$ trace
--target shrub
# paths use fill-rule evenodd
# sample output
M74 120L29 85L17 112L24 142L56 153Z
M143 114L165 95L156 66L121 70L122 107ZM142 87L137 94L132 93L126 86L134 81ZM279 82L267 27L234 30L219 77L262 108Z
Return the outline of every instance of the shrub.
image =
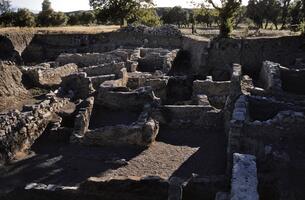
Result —
M0 23L1 21L0 25L6 27L13 26L15 24L16 14L16 13L9 11L7 12L6 12L1 15L0 16Z
M31 27L35 26L35 18L34 14L27 9L19 9L16 14L15 22L14 24L15 26L24 27Z
M68 17L62 12L53 12L51 16L51 25L54 26L59 26L66 25L67 21L68 21Z

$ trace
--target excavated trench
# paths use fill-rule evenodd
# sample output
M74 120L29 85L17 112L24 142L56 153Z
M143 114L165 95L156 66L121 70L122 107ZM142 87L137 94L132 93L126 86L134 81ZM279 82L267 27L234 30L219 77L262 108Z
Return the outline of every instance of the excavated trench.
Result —
M234 103L240 94L242 74L231 66L234 62L242 64L242 71L256 80L261 69L261 62L269 59L286 66L305 53L297 41L304 41L298 38L223 40L207 41L184 37L133 36L120 33L92 35L35 35L22 51L16 51L15 45L5 38L0 38L0 43L10 44L7 49L0 48L3 58L30 64L56 60L61 53L79 53L77 62L81 63L77 71L65 77L65 82L54 95L74 100L61 111L52 113L52 120L35 142L27 151L28 155L20 160L13 160L7 165L0 168L0 198L7 199L38 199L43 195L45 199L144 199L175 199L192 200L201 199L214 200L219 192L224 192L228 199L236 178L231 166L237 161L232 159L232 151L248 154L243 145L238 150L238 145L247 136L247 132L234 133L238 127L230 126L228 132L224 127L226 123L240 122L245 124L262 123L274 118L283 111L297 112L299 118L304 111L303 104L294 105L293 101L275 103L267 98L281 98L271 93L259 99L250 97L248 103L240 102ZM259 194L261 199L292 199L293 194L300 199L304 196L301 189L305 167L292 163L271 171L277 160L265 161L257 149L262 147L260 142L251 153L257 156L258 187L254 184L248 186ZM284 92L305 95L303 71L291 70L287 73L281 72L282 88ZM283 142L274 144L274 149L284 147L293 155L292 162L305 160L300 152L304 152L304 144L298 143L294 149L295 140L286 141L283 137ZM39 87L32 82L31 77L24 76L23 81L28 88ZM97 63L93 65L87 60L88 53L96 52ZM124 68L119 68L108 60L118 60L124 63ZM291 196L285 197L285 192L280 192L285 187ZM119 145L113 144L113 138L121 141ZM296 171L286 169L291 164ZM243 120L243 112L250 112ZM58 88L56 84L45 88ZM249 92L244 96L258 95ZM102 60L107 60L107 70ZM236 107L236 113L231 112L232 107ZM246 144L256 141L249 139ZM300 134L297 130L291 134ZM286 182L284 177L291 177ZM41 96L46 99L49 94ZM26 108L21 112L29 112ZM288 49L282 48L288 44ZM244 134L239 139L238 134ZM280 159L286 158L280 154ZM97 141L92 145L91 140Z

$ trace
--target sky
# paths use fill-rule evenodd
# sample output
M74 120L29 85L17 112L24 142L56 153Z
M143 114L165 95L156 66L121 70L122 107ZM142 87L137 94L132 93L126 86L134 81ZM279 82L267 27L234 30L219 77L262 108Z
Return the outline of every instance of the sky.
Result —
M89 2L89 0L50 0L52 4L52 8L56 11L61 11L66 12L80 10L86 10L90 9ZM43 0L11 0L12 2L12 6L15 8L27 8L31 10L31 11L38 12L41 10L41 4ZM154 0L154 3L159 7L168 7L179 6L187 8L192 7L192 4L189 4L190 0ZM197 1L201 1L199 0L194 0Z

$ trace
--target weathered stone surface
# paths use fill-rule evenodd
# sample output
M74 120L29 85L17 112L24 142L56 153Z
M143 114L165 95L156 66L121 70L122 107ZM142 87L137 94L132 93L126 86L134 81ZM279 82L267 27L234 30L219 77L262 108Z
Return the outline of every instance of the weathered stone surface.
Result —
M74 63L78 65L80 67L84 67L95 66L101 64L115 62L127 62L128 56L128 52L119 49L112 52L100 53L94 53L74 54L68 54L66 53L60 54L56 60L60 65L62 65L70 63Z
M142 25L138 26L128 26L119 30L122 32L139 33L146 35L165 36L182 37L182 34L180 30L176 26L172 25L164 25L160 27L150 27Z
M81 103L79 112L78 113L75 118L74 125L74 129L72 134L70 138L70 142L72 143L76 143L78 142L78 138L84 136L85 134L88 130L90 122L90 118L91 116L94 103L94 97L90 97L85 100L85 101Z
M255 156L235 153L233 156L233 168L232 172L231 189L231 200L257 200L259 199L258 190L257 192L258 182L257 175L256 160Z
M89 97L95 90L94 89L90 78L89 77L88 78L86 73L82 72L83 73L72 74L68 76L64 77L63 77L60 90L61 93L71 98L76 99L81 99Z
M187 126L192 127L197 127L210 128L212 127L217 128L221 128L222 126L223 115L221 111L211 106L193 105L167 105L159 107L155 110L153 115L156 119L160 121L160 123L170 127L183 127Z
M129 126L125 125L121 125L105 127L99 129L91 130L87 131L84 136L79 138L79 143L86 145L109 146L130 145L147 146L151 145L154 141L159 131L159 123L155 120L151 118L147 118L148 114L146 113L142 113L137 122L136 122Z
M150 87L146 87L140 88L136 90L130 91L115 91L115 88L111 89L113 87L109 87L109 91L107 88L103 88L101 87L98 93L98 95L96 99L96 103L99 105L105 106L114 109L122 109L141 110L145 104L153 103L154 102L158 100L155 96L151 88Z
M67 104L67 99L59 99L54 97L40 103L40 104L34 107L31 111L23 112L15 111L0 115L0 130L2 130L0 136L0 162L6 163L14 159L17 152L26 152L40 135L43 133L49 123L52 119L54 113L60 110L63 106Z
M42 65L44 66L39 65L32 67L24 67L24 72L32 81L35 85L35 86L39 86L52 87L60 85L62 81L62 78L78 72L78 66L74 64L66 64L66 65L58 67L53 68L52 69L50 65Z
M260 74L260 78L259 78L265 89L272 92L278 92L282 91L281 73L280 70L280 64L275 63L268 61L264 61L263 64Z

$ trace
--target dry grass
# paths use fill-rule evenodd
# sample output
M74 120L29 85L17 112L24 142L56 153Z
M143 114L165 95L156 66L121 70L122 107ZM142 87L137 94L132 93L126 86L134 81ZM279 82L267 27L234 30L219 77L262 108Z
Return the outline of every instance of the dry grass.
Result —
M103 25L99 26L76 26L56 27L47 27L27 28L12 27L4 28L0 28L0 34L15 33L39 33L43 34L48 33L48 34L57 33L74 34L79 33L93 34L105 32L110 32L115 31L119 29L119 26L112 25L106 26L107 25Z

